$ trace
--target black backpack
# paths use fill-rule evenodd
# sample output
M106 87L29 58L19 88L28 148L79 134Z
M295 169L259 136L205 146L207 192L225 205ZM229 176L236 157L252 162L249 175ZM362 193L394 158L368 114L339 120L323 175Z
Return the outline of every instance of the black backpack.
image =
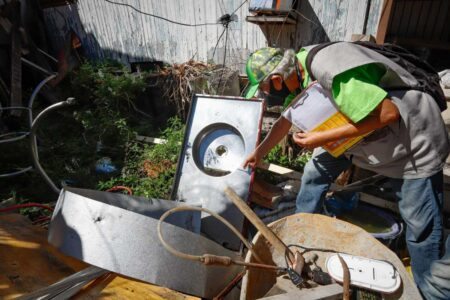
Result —
M391 88L388 90L414 89L419 90L432 96L442 112L447 109L447 103L442 89L440 85L440 78L436 71L426 62L422 60L407 50L397 45L387 43L382 45L371 42L362 41L352 42L354 43L363 46L379 53L402 67L410 73L419 83L418 87L408 88ZM322 49L337 42L327 42L319 45L311 49L308 53L305 66L312 80L316 80L315 79L311 72L311 64L315 55Z

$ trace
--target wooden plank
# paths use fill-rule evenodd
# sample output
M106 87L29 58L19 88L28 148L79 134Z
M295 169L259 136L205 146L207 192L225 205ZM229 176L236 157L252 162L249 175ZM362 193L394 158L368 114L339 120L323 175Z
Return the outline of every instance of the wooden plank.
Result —
M54 248L48 244L46 239L47 231L37 226L33 226L27 218L17 214L2 214L0 217L0 256L2 260L0 268L0 299L11 299L47 286L86 267L87 265L74 259L65 256L61 254Z
M360 199L361 201L378 207L387 209L398 214L399 213L398 204L395 202L386 200L369 194L364 193L360 193Z
M383 6L377 31L377 35L376 40L378 44L381 44L385 42L385 40L389 26L391 17L394 0L384 0Z
M2 260L0 267L0 299L11 299L45 287L87 267L87 264L62 254L47 242L47 230L34 225L26 218L17 214L1 214L0 219L0 256ZM114 274L108 273L90 284L72 299L152 299L193 300L198 298L182 294L168 289Z
M273 209L273 206L272 199L266 198L259 194L253 191L251 194L250 199L249 197L250 201L251 202L260 206L263 207L270 209Z
M12 23L6 18L0 16L0 26L4 29L7 34L9 34L11 32L12 28Z
M246 19L247 22L258 24L271 23L283 23L287 25L292 25L296 24L296 20L290 17L280 16L276 15L278 16L247 16Z
M157 144L163 144L167 143L167 140L159 138L155 138L151 137L137 135L136 138L137 141L140 141L148 143Z
M302 173L296 171L288 168L269 163L262 162L258 164L258 168L270 171L274 173L278 174L291 179L300 180L302 176Z
M343 288L339 284L335 283L330 285L320 286L309 289L297 289L296 291L292 291L287 293L261 298L265 300L288 300L292 299L307 300L335 300L342 299L342 294Z

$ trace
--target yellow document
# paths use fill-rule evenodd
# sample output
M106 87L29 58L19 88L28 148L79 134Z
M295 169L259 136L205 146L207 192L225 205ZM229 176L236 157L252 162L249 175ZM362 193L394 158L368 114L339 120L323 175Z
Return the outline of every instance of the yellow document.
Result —
M283 116L301 130L305 132L322 131L342 126L351 122L348 118L340 112L329 92L324 89L319 83L313 83L295 98L282 114ZM365 135L352 138L346 138L324 145L323 148L335 157L339 156L362 139Z

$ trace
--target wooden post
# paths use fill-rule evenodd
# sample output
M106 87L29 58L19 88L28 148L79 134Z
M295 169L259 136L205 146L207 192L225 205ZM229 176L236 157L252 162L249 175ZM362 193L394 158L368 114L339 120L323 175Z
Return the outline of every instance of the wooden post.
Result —
M11 32L11 85L10 98L11 96L10 105L13 106L22 106L22 71L21 58L22 54L21 47L21 40L20 33L19 29L21 24L20 13L20 9L21 3L18 1L11 2L13 22ZM16 116L20 116L22 112L21 110L11 110L11 115Z
M265 237L268 242L270 242L278 253L283 256L287 253L290 257L291 261L294 261L294 255L278 236L275 235L262 221L244 201L228 186L225 190L226 196L233 202L244 215L261 233Z
M378 26L376 40L377 44L382 44L386 41L385 40L389 26L390 21L392 13L392 9L394 1L395 0L384 0L383 7L381 13L380 20Z

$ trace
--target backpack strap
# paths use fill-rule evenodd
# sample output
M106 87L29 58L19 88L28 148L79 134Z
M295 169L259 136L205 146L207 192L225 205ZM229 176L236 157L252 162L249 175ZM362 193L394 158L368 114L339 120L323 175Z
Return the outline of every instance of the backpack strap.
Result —
M309 50L307 55L305 63L305 67L312 81L315 81L316 79L312 73L311 71L311 67L312 61L318 52L323 49L331 45L339 42L340 41L335 41L333 42L328 42L320 44Z

